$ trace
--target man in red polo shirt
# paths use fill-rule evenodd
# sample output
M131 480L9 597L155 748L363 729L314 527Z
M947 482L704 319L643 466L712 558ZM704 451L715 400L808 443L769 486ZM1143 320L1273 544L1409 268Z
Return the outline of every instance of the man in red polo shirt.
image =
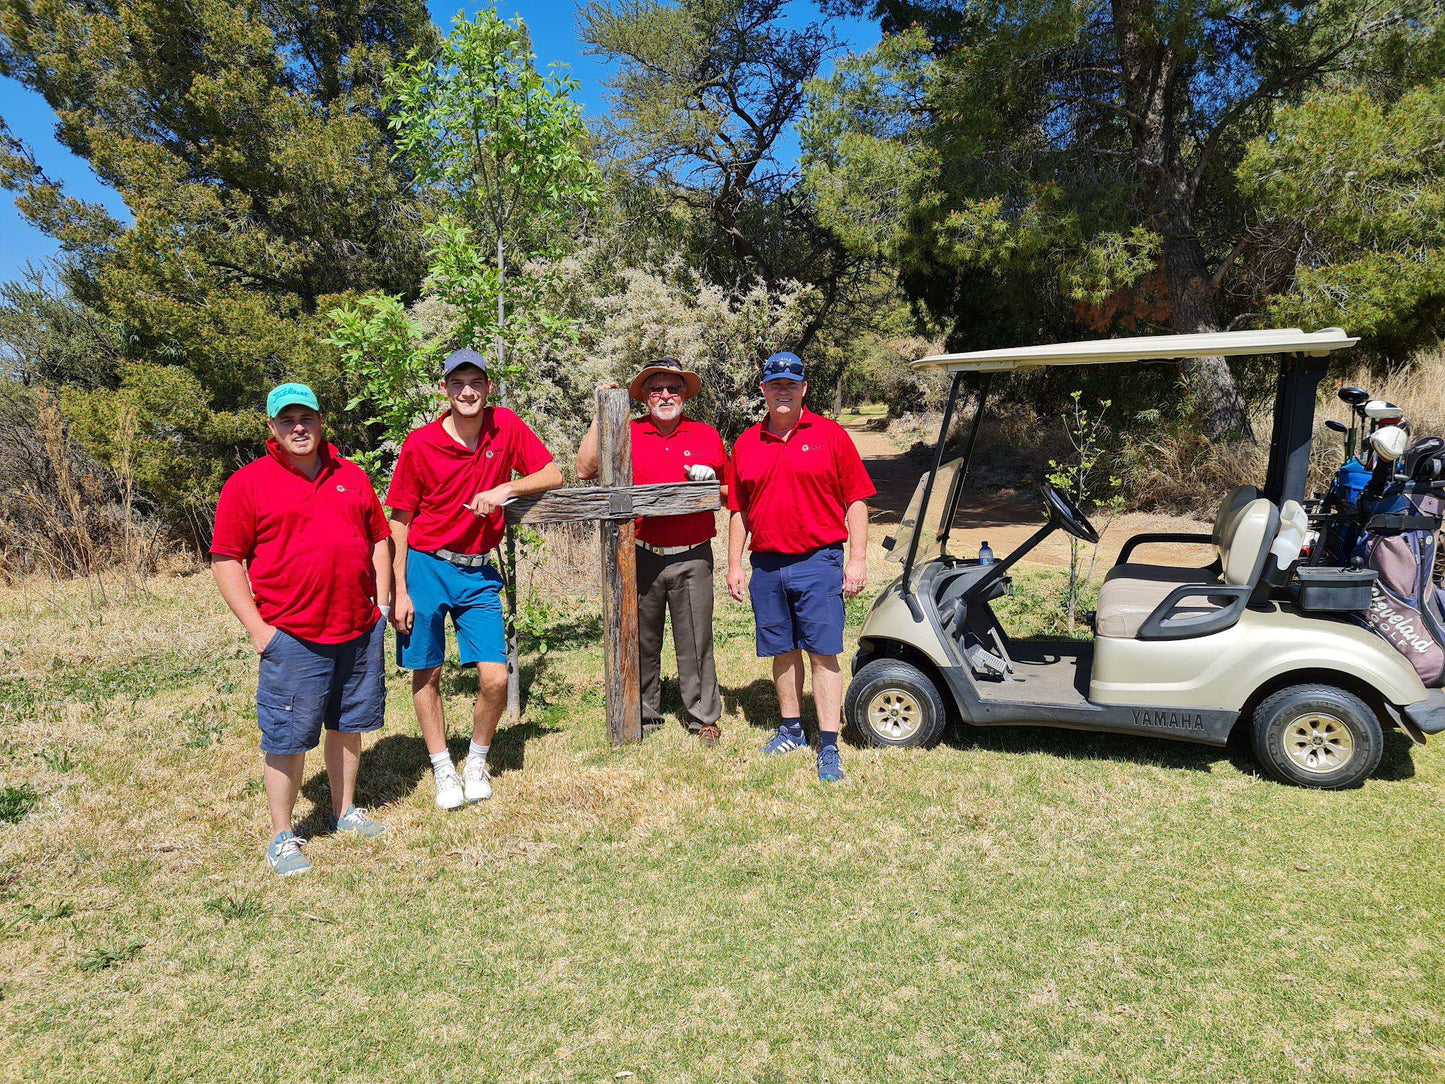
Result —
M781 711L781 727L763 749L768 756L786 753L806 745L801 725L804 653L808 654L819 726L818 775L824 782L844 779L838 750L843 680L837 659L843 648L844 600L860 593L866 579L867 499L876 491L848 434L836 423L807 411L803 404L807 389L803 363L794 353L779 352L768 359L762 370L761 389L769 412L765 421L746 430L735 443L727 474L730 517L728 582L731 595L739 602L750 596L754 612L758 657L770 657ZM751 532L751 580L742 567L744 543Z
M311 869L291 822L307 752L318 744L322 728L327 731L324 753L336 831L371 838L387 830L353 802L362 734L383 726L385 705L384 624L378 604L390 601L392 585L390 534L379 502L365 473L322 439L322 416L314 392L302 384L283 384L268 395L268 454L236 472L224 485L218 503L211 551L213 572L223 598L245 628L260 659L256 704L265 762L263 778L275 837L266 852L269 866L284 877Z
M488 554L500 541L506 528L502 508L514 498L537 494L563 484L551 455L532 431L513 411L486 404L491 388L484 356L463 348L445 358L441 385L450 407L440 418L410 433L403 443L386 501L391 510L395 548L396 603L391 617L398 634L398 665L412 670L413 703L434 771L437 805L448 811L492 795L487 757L506 699L508 672L500 590L503 580ZM445 621L449 615L456 632L461 665L477 667L479 688L474 708L471 744L460 775L449 757L439 681L445 654Z
M636 520L639 632L640 691L644 729L661 726L660 687L661 656L666 616L670 610L681 696L689 716L688 728L708 747L718 742L721 701L715 670L713 644L713 556L711 540L716 534L715 517L708 511ZM700 379L674 358L663 358L643 368L628 388L631 398L648 406L648 417L630 422L634 484L640 485L714 480L725 470L726 454L720 434L712 427L684 416L684 403L700 391ZM595 417L576 458L579 479L595 479L600 468Z

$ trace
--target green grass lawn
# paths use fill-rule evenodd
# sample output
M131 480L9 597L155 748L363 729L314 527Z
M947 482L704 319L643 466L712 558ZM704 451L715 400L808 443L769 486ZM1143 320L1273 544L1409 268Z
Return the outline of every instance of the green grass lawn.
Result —
M808 754L765 763L757 751L776 715L745 607L719 601L719 667L727 706L722 744L706 752L674 725L635 748L611 749L603 733L595 594L560 600L547 655L526 661L527 719L498 735L496 799L448 816L438 812L402 678L393 679L386 728L365 742L361 796L394 831L372 846L320 836L308 846L315 873L283 882L263 869L266 834L252 701L256 661L206 575L157 581L149 594L93 610L78 587L0 591L0 1073L5 1080L480 1081L938 1081L1421 1082L1445 1079L1445 860L1436 830L1445 807L1445 753L1391 736L1379 775L1356 792L1318 793L1262 781L1246 751L1038 730L951 732L939 748L902 754L845 749L846 784L819 786ZM475 680L454 672L445 685L458 755ZM297 816L318 831L327 798L318 756Z

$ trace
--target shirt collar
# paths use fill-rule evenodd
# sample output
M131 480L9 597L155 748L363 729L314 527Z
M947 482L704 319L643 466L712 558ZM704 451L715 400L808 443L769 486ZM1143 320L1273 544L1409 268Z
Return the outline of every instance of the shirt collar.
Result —
M640 420L646 432L650 433L664 439L668 439L682 434L685 428L690 424L690 420L685 415L679 418L678 423L670 433L664 434L657 425L650 412Z
M493 407L490 403L483 409L481 426L479 431L477 449L473 452L446 431L443 423L452 413L450 407L425 428L431 429L432 441L436 446L454 451L461 456L471 456L480 451L486 438L494 428L494 418Z
M759 426L761 438L782 442L787 442L793 433L802 428L812 425L812 413L805 407L801 407L798 421L789 433L781 436L770 432L766 416Z
M305 475L293 465L274 437L268 437L266 441L267 454L288 471L304 479ZM320 468L315 480L319 480L325 474L336 467L339 453L335 446L324 441L320 450Z

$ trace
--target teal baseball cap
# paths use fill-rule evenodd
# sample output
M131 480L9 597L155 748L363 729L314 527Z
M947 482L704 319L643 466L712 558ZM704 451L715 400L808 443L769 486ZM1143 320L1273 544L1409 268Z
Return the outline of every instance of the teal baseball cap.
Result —
M267 396L266 405L267 418L275 418L288 405L303 405L321 414L321 409L314 391L306 385L297 383L286 383L273 388Z

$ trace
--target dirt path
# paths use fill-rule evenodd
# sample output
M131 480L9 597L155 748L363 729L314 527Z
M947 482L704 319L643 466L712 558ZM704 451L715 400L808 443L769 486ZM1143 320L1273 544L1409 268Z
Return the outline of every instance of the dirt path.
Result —
M1000 557L1026 540L1046 519L1041 498L1032 488L983 487L971 481L965 483L955 528L950 537L950 553L973 556L985 540ZM879 493L870 503L871 521L886 529L897 525L930 461L924 450L903 451L881 430L870 427L870 419L851 419L845 424ZM1146 532L1176 532L1209 533L1211 525L1189 517L1127 512L1108 524L1096 523L1102 534L1096 562L1096 574L1111 566L1124 542L1133 535ZM1139 555L1154 563L1205 564L1210 556L1204 548L1152 547ZM1055 531L1025 560L1055 566L1067 566L1069 555L1068 537Z

